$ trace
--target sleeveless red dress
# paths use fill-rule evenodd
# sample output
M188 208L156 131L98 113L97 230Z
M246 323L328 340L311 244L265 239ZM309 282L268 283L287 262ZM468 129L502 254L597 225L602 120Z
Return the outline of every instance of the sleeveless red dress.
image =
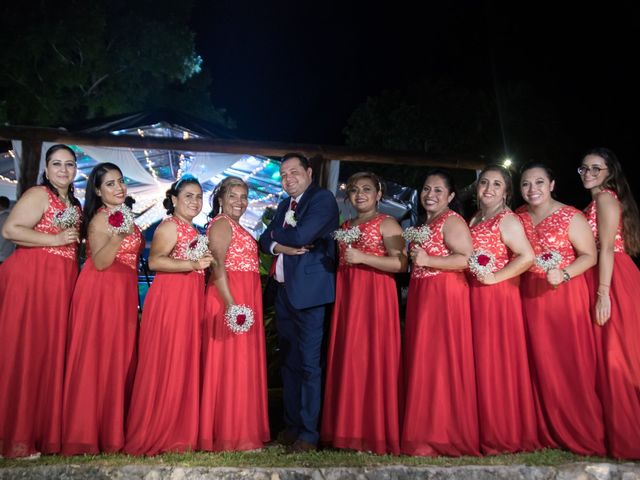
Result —
M144 240L138 227L134 226L135 231L123 239L112 265L99 272L92 261L90 247L87 243L87 260L78 278L73 296L70 316L64 389L62 452L66 455L117 452L123 448L125 439L124 429L136 364L135 348L138 322L138 311L137 268L140 251L144 246Z
M200 353L204 298L204 271L176 272L158 272L147 294L141 321L138 350L138 362L126 428L125 452L132 455L153 455L165 452L179 452L196 449L197 443L199 407ZM179 237L170 255L173 259L186 260L186 252L190 243L198 236L195 227L171 216L162 221L175 223Z
M578 275L555 289L547 282L545 273L539 266L535 265L522 276L521 290L523 309L526 324L540 440L544 447L561 447L582 455L603 455L605 451L602 407L596 392L596 347L589 310L589 293L584 275ZM552 251L559 253L562 258L559 268L565 268L575 260L576 255L569 238L569 225L574 215L583 215L572 206L563 206L534 226L531 217L525 208L518 210L528 238L537 255Z
M468 283L463 271L444 271L431 268L414 267L411 273L406 312L404 365L406 391L401 446L402 453L410 455L437 456L479 455L479 434L473 345ZM431 238L421 245L430 256L447 256L451 254L444 242L442 230L445 221L452 216L462 217L452 211L447 211L430 223Z
M237 305L245 305L253 309L254 323L246 333L234 334L225 323L225 303L212 282L206 287L203 341L203 366L199 440L199 448L206 451L249 450L261 448L270 438L268 419L266 368L266 345L263 321L262 291L259 273L258 244L246 230L226 215L222 214L212 220L210 226L224 218L231 225L232 239L226 254L224 264L229 288Z
M63 383L68 314L74 286L77 276L77 243L54 247L19 247L0 267L0 455L7 457L27 456L39 452L50 454L59 452L61 447ZM46 187L38 186L47 192L49 203L48 208L33 230L56 235L63 230L54 224L54 216L66 208L65 203Z
M336 299L333 312L327 359L327 371L321 429L321 442L330 444L334 447L373 452L379 454L400 454L400 411L401 338L396 285L394 275L368 266L347 264L344 259L345 245L339 242L339 265L337 275ZM379 215L373 219L358 226L362 237L352 245L365 253L378 256L386 256L386 250L380 230L380 224L389 216ZM348 221L341 227L347 230L350 226Z
M480 429L480 444L483 453L488 454L535 450L538 446L536 417L519 288L520 278L516 277L493 285L482 285L473 274L469 273L470 295L474 345ZM511 261L512 253L502 240L500 225L503 219L508 216L517 217L512 211L506 210L470 228L474 250L487 252L494 257L493 273L502 269Z
M597 325L594 318L594 330L599 340L598 371L598 389L604 409L607 451L610 455L617 458L640 459L640 308L637 298L640 287L640 272L630 256L625 253L621 220L617 229L614 246L614 264L610 287L611 317L603 327ZM588 282L593 314L597 298L596 294L599 282L597 265L585 273ZM596 205L594 201L589 204L585 212L599 248ZM606 194L612 195L617 201L617 195L612 190L605 190Z

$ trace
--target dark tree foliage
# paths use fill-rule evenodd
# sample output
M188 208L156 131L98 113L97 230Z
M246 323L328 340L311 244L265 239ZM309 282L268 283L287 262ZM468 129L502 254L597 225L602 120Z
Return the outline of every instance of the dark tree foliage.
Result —
M191 10L191 1L146 0L37 0L26 2L4 2L0 10L3 26L0 32L0 57L3 67L0 77L0 120L14 124L47 125L55 126L80 120L156 107L170 106L190 111L196 106L203 117L229 126L224 111L213 108L208 95L209 77L201 71L202 60L195 51L194 35L187 25Z
M552 151L555 141L561 134L562 127L556 120L553 106L540 94L526 84L506 84L497 89L475 85L467 85L446 79L436 81L426 80L417 82L405 88L386 91L375 97L369 98L353 112L344 131L347 137L347 143L354 146L395 150L421 151L431 154L463 154L477 156L493 162L508 156L514 156L520 159L543 157Z

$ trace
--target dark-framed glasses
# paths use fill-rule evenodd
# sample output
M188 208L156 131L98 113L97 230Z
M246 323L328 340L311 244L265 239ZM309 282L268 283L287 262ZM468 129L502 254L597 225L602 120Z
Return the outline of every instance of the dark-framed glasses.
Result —
M607 167L594 166L590 167L584 166L580 166L577 170L580 176L581 175L588 173L595 177L599 175L601 171L606 170L607 170Z

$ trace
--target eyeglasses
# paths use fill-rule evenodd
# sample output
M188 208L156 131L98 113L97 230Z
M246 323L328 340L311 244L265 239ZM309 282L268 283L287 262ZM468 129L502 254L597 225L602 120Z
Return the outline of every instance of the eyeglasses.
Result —
M593 167L580 166L576 171L580 174L578 175L583 175L586 173L588 173L595 177L599 175L602 170L607 170L607 167L591 166Z

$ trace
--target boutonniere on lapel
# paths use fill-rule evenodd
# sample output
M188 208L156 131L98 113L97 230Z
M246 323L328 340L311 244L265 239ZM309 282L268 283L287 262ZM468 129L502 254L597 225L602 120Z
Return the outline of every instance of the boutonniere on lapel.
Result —
M289 226L294 227L297 225L297 221L294 210L288 210L285 215L284 223Z

